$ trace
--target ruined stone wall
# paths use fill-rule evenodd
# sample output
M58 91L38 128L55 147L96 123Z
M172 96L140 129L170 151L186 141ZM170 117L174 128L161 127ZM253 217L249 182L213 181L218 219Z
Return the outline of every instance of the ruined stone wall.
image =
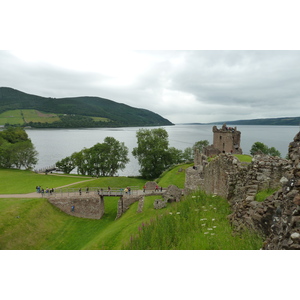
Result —
M58 198L60 197L52 198L50 197L48 200L51 204L57 207L61 210L67 214L78 217L92 219L99 219L103 216L104 212L104 201L102 197L102 199L98 196L94 196L90 195L90 196L75 197L69 198L63 197L65 198ZM74 206L74 211L72 211L72 206Z
M121 197L118 202L118 207L116 219L120 218L123 214L124 213L129 209L130 205L131 205L136 202L139 201L138 210L138 212L142 212L144 201L144 196L142 195L140 196L135 196L137 197L131 196L126 197Z
M231 201L240 201L245 199L254 200L254 196L258 191L280 187L280 180L290 168L290 164L287 160L276 157L265 156L261 155L255 156L250 164L241 163L236 157L230 154L221 154L210 162L202 160L202 164L186 170L186 177L185 188L187 192L198 189L206 191L207 193L219 195Z
M258 155L254 157L252 163L248 165L244 165L239 162L235 162L229 155L219 155L219 157L208 164L199 165L196 169L190 168L186 171L186 191L202 189L210 193L216 193L228 199L233 213L227 216L237 231L246 227L259 232L263 235L265 241L262 248L267 250L300 249L300 131L295 137L293 142L289 146L289 160L263 155ZM255 201L255 196L260 190L277 189L277 191L262 202Z

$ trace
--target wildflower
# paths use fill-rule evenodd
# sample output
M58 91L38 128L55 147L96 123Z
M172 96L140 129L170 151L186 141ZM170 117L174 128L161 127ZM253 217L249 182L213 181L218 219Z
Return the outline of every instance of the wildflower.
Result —
M207 228L207 230L214 230L211 228Z
M218 226L213 226L213 228L216 228Z
M207 224L202 223L204 224L201 224L201 226L205 226Z
M214 208L215 210L217 209L215 208Z
M214 217L212 220L213 221L215 221Z
M209 232L204 232L204 234L209 234Z
M169 212L170 215L172 215L172 212Z
M196 198L196 196L192 196L192 198Z
M200 209L196 209L194 210L198 212L199 210Z
M211 233L212 236L216 234L215 233Z
M180 212L175 213L178 214L180 214Z

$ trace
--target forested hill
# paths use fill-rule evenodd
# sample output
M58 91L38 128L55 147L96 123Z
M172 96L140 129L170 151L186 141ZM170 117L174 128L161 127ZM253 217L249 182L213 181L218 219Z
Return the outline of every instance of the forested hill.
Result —
M20 114L23 119L23 125L35 127L46 127L50 128L69 127L109 127L144 126L156 126L173 125L170 121L157 114L145 109L136 108L110 100L98 97L90 97L58 98L47 98L39 96L27 94L23 92L10 88L4 87L0 87L0 119L7 120L6 124L12 122L14 115ZM33 111L38 113L39 117L38 121L31 120L28 111L33 115ZM6 116L5 113L8 112L13 115ZM52 122L49 118L50 114L52 117ZM41 118L46 115L47 119ZM23 115L27 112L26 116Z
M300 117L283 117L281 118L269 118L259 119L241 120L224 122L212 123L210 124L214 124L218 125L226 123L226 124L235 125L272 125L291 126L299 126L300 124Z

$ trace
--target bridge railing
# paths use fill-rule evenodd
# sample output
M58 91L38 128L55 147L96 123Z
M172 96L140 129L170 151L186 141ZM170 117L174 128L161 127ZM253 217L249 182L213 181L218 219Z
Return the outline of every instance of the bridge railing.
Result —
M76 196L74 195L81 196L87 196L94 195L109 196L113 197L114 196L138 195L139 191L138 187L131 187L131 191L126 191L126 190L122 188L118 188L104 189L97 187L89 187L88 189L86 188L61 188L55 189L52 193L49 189L48 193L45 193L46 196L56 196L61 197Z

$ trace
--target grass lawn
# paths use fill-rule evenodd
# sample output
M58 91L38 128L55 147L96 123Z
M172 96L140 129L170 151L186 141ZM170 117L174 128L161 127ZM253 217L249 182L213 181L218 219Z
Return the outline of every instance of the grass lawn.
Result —
M170 185L175 185L182 189L184 188L185 178L185 170L189 167L193 166L193 164L184 164L174 167L174 168L163 173L162 175L157 181L158 184L163 187L167 187Z
M169 203L166 208L155 210L153 204L159 196L153 196L145 197L143 213L137 213L138 203L134 203L120 219L116 220L118 197L105 197L105 213L101 220L93 220L69 216L53 206L45 198L33 199L0 199L0 249L51 249L55 250L66 249L96 249L100 250L109 249L186 249L190 250L195 249L260 249L262 242L261 238L250 232L237 236L232 236L232 229L227 217L230 211L228 202L224 199L207 195L201 192L197 192L178 203ZM1 190L6 189L9 193L17 187L24 192L29 184L34 190L36 183L36 179L40 179L39 184L48 183L41 180L56 180L57 185L62 186L69 181L84 180L80 178L71 178L47 175L39 175L29 171L9 170L0 170ZM143 186L146 180L136 178L116 177L114 178L100 178L84 184L91 187L100 186L106 187ZM176 167L160 178L159 185L166 186L174 183L180 187L184 186L185 174L183 170L191 165L185 165ZM2 183L5 179L9 185L5 188Z
M54 188L85 180L92 179L88 177L86 179L81 177L69 177L57 176L38 174L34 172L30 171L19 170L5 169L0 169L0 194L23 194L28 193L35 192L35 186L39 185L44 188Z

